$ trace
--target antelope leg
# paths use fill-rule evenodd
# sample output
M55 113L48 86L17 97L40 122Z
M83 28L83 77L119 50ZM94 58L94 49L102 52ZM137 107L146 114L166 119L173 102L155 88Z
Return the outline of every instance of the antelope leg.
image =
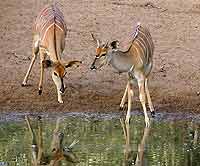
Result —
M33 164L35 166L37 166L37 162L38 148L36 140L36 136L34 132L30 123L29 117L27 116L25 116L25 119L27 123L29 130L31 134L32 140L32 150Z
M40 162L41 161L43 157L43 152L44 154L43 149L43 145L42 130L42 122L40 117L38 117L38 148L39 146L38 153L38 160L37 158L39 164Z
M40 76L39 87L39 91L38 92L40 96L42 93L43 84L44 70L43 60L45 59L45 54L42 49L41 51L40 49L40 69L41 67Z
M37 49L38 51L38 49L33 47L32 50L32 59L27 72L22 83L22 86L25 86L27 84L28 78L29 76L35 61L38 53Z
M122 119L120 119L121 125L123 130L125 141L124 155L125 159L125 163L128 163L131 155L132 155L131 153L130 138L130 130L129 123L124 123L126 122Z
M139 145L138 146L138 151L136 160L135 164L136 162L136 165L143 165L144 163L144 156L145 148L146 140L148 139L150 131L150 128L145 127L144 129L144 133L141 141Z
M155 112L151 99L148 87L148 81L149 80L145 79L145 89L146 93L149 106L151 113L152 117L156 116L155 115Z
M124 123L124 119L120 118L120 122L124 133L124 137L126 141L127 139L127 133L126 128Z
M145 87L145 83L144 79L140 79L142 80L138 80L139 94L140 101L142 105L144 113L146 126L147 127L151 126L150 125L150 121L147 113L146 106L146 102Z
M126 99L128 88L128 83L127 83L125 91L120 104L120 109L122 110L124 106Z
M124 122L129 123L130 122L130 118L131 106L132 102L133 92L131 89L130 84L130 82L128 82L128 110L126 116L126 121Z

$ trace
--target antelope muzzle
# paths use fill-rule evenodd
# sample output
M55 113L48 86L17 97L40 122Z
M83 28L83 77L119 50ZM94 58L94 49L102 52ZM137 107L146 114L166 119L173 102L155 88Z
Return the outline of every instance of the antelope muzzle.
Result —
M97 69L95 65L96 61L97 58L95 58L93 63L92 64L90 68L92 70L96 70Z
M65 91L64 83L63 82L63 78L61 78L61 84L60 93L64 93Z

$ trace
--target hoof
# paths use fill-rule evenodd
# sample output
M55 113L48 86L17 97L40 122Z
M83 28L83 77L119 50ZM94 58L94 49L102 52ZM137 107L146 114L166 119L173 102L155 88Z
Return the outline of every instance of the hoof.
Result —
M39 96L40 95L42 94L42 90L40 89L38 92Z
M155 111L152 111L151 114L152 118L156 117L155 116Z
M24 87L27 85L23 83L22 82L21 86Z
M57 101L61 104L65 102L62 101Z
M123 111L127 109L127 106L125 105L121 106L120 105L119 110L121 110Z
M41 120L42 118L43 117L39 116L38 115L37 120Z

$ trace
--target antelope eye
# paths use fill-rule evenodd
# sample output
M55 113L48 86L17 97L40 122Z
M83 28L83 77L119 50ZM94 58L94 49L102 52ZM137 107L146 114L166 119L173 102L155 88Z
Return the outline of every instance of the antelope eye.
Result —
M106 56L106 54L102 54L101 56Z
M56 72L53 73L55 74L53 75L58 76Z

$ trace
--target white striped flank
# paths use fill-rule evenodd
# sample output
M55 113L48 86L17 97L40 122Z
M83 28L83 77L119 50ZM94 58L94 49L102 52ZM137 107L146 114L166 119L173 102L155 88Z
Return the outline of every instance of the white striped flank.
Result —
M61 56L64 50L65 46L65 41L67 30L64 20L64 17L62 13L56 6L57 5L52 5L44 8L37 17L34 24L33 40L32 57L31 62L22 83L22 86L26 86L30 73L35 62L37 56L40 56L40 77L38 89L38 94L41 95L43 91L43 82L44 78L45 68L51 68L52 72L51 73L52 79L56 87L57 95L57 100L59 103L63 103L62 95L65 91L64 81L63 81L66 74L65 69L73 66L74 65L78 65L82 62L80 61L74 60L67 63L61 60Z
M66 32L63 34L66 34L67 29L64 21L64 17L61 11L55 6L51 6L44 8L41 12L36 19L35 24L35 30L40 36L41 41L43 41L46 36L46 34L52 25L56 25L61 31Z
M133 40L132 46L134 46L138 49L136 50L140 50L140 52L137 51L138 55L138 57L143 58L141 57L145 58L143 60L143 64L149 63L148 62L150 57L151 60L153 55L154 50L154 46L151 35L150 34L147 28L142 27L141 25L137 25L137 29L136 30L138 34L137 35Z
M42 39L41 37L41 42L43 42L46 36L46 34L51 27L55 25L57 27L62 31L64 32L64 31L60 26L55 23L53 23L49 25L48 28L47 27L44 33Z
M120 73L128 73L128 81L125 90L124 94L121 100L120 108L123 109L126 101L128 98L128 108L126 116L126 124L129 124L130 118L130 112L131 112L133 92L131 84L134 82L133 79L137 80L139 91L139 98L144 112L146 127L150 127L150 120L147 113L146 102L147 101L150 108L151 114L153 115L155 114L152 102L150 96L147 83L148 81L148 77L151 72L153 64L153 58L154 46L152 38L148 29L143 27L139 22L131 35L131 38L126 46L126 49L120 49L120 45L118 48L118 41L116 40L111 42L109 48L108 44L104 44L99 42L100 40L96 39L92 34L93 39L96 40L97 44L96 52L96 56L90 68L93 70L98 69L107 64L111 64L113 68Z
M28 78L35 62L37 56L40 56L40 77L38 89L38 94L41 95L43 90L44 69L47 68L51 68L52 70L52 77L53 81L56 86L57 95L58 99L57 99L59 103L63 103L62 96L63 92L64 94L65 89L63 81L63 77L65 76L65 63L61 61L61 56L64 50L65 46L65 39L67 31L67 29L64 21L64 17L62 13L56 6L57 5L53 5L43 8L39 15L37 17L34 23L33 44L32 55L32 59L26 74L22 83L22 87L23 86L27 85ZM45 59L48 57L49 60Z

